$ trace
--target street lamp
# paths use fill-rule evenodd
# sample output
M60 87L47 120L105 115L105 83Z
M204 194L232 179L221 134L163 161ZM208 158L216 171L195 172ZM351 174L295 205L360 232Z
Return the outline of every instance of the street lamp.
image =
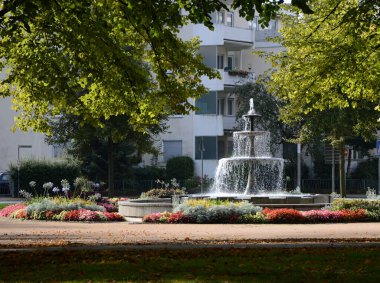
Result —
M204 138L202 135L200 142L199 147L201 158L201 192L203 195L203 184L204 186L203 182L204 170L203 166L204 156L205 147L204 149Z
M17 169L18 175L17 173L18 177L17 175L18 180L17 184L18 188L18 193L20 189L20 179L19 177L20 173L19 175L20 167L20 149L25 148L32 148L32 145L18 145L17 162Z

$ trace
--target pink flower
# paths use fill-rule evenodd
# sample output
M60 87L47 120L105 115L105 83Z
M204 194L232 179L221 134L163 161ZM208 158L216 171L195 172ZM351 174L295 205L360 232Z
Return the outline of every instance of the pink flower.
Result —
M0 210L0 217L8 217L14 212L21 209L26 208L26 205L24 204L15 204L6 207Z

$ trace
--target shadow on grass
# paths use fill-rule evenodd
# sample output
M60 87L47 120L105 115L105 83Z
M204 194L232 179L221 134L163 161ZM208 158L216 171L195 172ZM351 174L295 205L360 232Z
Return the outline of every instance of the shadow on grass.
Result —
M267 249L263 248L255 249L214 249L118 251L113 250L93 251L66 251L48 252L44 251L28 252L14 252L0 253L0 281L5 282L58 282L62 281L77 282L144 282L148 281L155 282L278 282L352 282L360 280L364 282L380 282L380 248L277 248Z

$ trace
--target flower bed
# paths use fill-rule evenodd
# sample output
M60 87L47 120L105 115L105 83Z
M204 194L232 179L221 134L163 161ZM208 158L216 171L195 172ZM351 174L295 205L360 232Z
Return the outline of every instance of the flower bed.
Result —
M236 203L230 202L218 203L214 201L202 200L198 201L190 201L180 205L175 209L173 213L167 212L147 215L143 218L143 222L152 223L326 223L349 222L380 221L380 211L375 209L369 210L357 206L353 209L327 210L322 210L300 211L293 209L284 208L280 209L273 209L265 208L263 211L261 208L245 202ZM366 202L364 206L369 206Z
M125 221L124 217L115 212L109 212L102 206L92 204L77 202L71 202L67 201L63 205L62 202L55 199L49 199L45 198L38 202L34 202L28 205L24 204L17 204L8 206L0 210L0 217L7 217L17 219L50 220L61 221Z

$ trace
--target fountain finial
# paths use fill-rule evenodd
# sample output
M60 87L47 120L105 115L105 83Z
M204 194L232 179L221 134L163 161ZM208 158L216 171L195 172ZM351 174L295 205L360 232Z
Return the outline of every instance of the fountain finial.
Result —
M254 131L254 122L255 118L261 117L261 115L256 113L255 108L254 110L254 105L253 98L250 98L249 102L250 108L247 114L242 116L248 118L250 122L250 131Z

